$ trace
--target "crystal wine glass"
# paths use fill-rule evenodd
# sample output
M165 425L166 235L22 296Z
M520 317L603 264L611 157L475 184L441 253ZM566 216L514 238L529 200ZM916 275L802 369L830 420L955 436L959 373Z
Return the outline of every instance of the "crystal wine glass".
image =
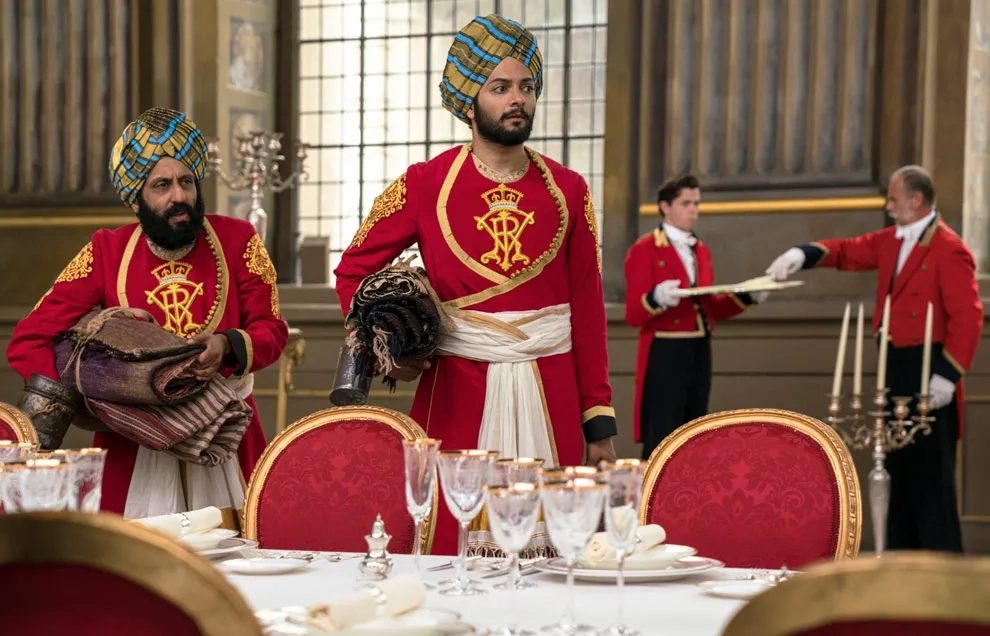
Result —
M518 482L503 486L485 486L485 498L491 532L498 546L509 555L512 567L510 574L512 580L508 587L511 592L509 616L515 616L516 584L520 577L518 568L519 554L529 543L536 527L540 505L540 492L534 483ZM534 632L519 629L511 625L495 633L505 636L535 636Z
M61 511L67 508L70 489L70 465L65 461L57 459L28 459L21 470L15 471L15 481L20 489L20 508L21 512L46 511ZM8 480L7 487L9 493L10 485Z
M85 448L83 449L60 449L53 452L53 458L64 458L70 465L71 478L69 500L69 510L76 510L89 513L95 513L100 511L102 495L102 479L107 450L98 448Z
M496 461L489 484L493 486L508 486L519 483L524 483L538 486L540 482L540 475L544 460L536 458L503 458ZM520 558L509 562L509 566L515 569L507 581L493 585L497 589L508 589L513 586L517 589L527 589L537 587L534 583L524 580L521 575ZM541 525L539 511L537 517L537 526Z
M469 524L479 513L484 503L484 487L488 481L492 466L498 454L496 451L476 450L439 451L438 464L444 499L450 511L459 524L457 573L450 587L439 592L444 595L468 596L486 593L486 590L473 586L467 576L466 569Z
M609 543L614 551L617 562L617 594L618 609L616 623L604 633L612 636L638 636L639 632L625 625L623 600L624 584L624 565L626 556L632 553L637 542L638 514L641 498L645 463L635 459L621 459L613 463L603 464L603 470L607 484L604 514L606 531Z
M405 486L407 509L414 522L414 560L416 572L427 589L432 589L434 585L425 581L421 563L421 537L422 523L431 512L436 488L436 466L440 441L433 439L416 439L414 440L403 440L403 448L405 463Z
M540 634L566 635L596 633L595 629L587 625L578 624L575 618L574 597L574 579L573 572L576 561L597 529L601 520L607 487L598 479L587 477L567 477L563 479L554 479L552 471L546 474L541 485L541 497L544 514L551 539L558 551L563 555L567 568L568 599L564 616L557 623L542 628Z

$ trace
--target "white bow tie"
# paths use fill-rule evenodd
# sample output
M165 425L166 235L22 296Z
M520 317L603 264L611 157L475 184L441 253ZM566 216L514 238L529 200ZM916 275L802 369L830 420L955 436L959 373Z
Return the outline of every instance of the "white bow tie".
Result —
M697 241L696 237L690 236L682 238L676 238L670 237L671 242L676 245L683 245L687 246L692 247L696 245Z
M895 231L895 238L899 239L903 239L910 238L914 236L914 232L912 227L906 226L898 226Z

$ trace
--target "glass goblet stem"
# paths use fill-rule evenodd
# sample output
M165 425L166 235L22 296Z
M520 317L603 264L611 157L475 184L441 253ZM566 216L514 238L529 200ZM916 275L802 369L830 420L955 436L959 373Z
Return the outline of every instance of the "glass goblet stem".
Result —
M510 620L516 616L516 602L518 585L521 578L521 573L519 567L519 554L514 552L509 555L511 568L510 573ZM514 634L518 631L514 622L509 625L509 633Z
M627 550L618 548L615 550L617 559L617 616L617 624L621 630L625 627L624 609L624 566Z
M575 613L575 595L574 572L576 561L576 555L572 553L566 556L567 578L566 576L567 596L567 600L564 618L562 624L568 629L577 624Z
M457 569L458 585L463 589L469 587L469 582L467 576L467 565L466 561L468 548L468 540L469 522L460 522L458 536L458 565Z

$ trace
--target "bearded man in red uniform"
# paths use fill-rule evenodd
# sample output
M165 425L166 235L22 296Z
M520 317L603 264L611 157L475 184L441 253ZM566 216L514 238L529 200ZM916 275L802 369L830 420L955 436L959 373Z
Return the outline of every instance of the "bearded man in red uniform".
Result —
M239 466L232 460L215 467L191 465L136 444L115 433L96 433L94 445L108 450L103 481L102 509L133 518L178 512L210 506L237 510L243 507L243 485L267 444L252 395L253 373L277 361L288 339L287 326L280 314L275 269L259 236L249 222L206 213L200 189L207 162L207 145L201 132L187 115L168 109L152 108L127 126L112 150L109 167L111 179L122 201L136 212L138 222L113 230L99 229L64 270L28 316L17 324L7 351L10 366L26 380L34 373L58 380L53 349L54 341L94 307L126 307L147 310L164 329L207 347L192 370L197 379L208 381L220 373L255 412L238 449Z
M595 212L589 187L581 175L524 146L531 132L536 103L543 86L542 57L532 34L515 22L491 15L474 19L459 32L450 50L440 89L443 106L472 129L472 142L410 167L380 195L335 271L337 292L345 316L361 280L383 268L410 246L418 244L428 278L456 327L440 342L439 355L432 360L402 360L391 376L408 382L422 374L410 416L447 449L480 448L499 451L502 457L538 457L550 465L569 465L615 458L611 438L617 434L608 371L605 312ZM437 529L435 552L456 553L456 524L444 508Z
M935 189L931 176L920 166L904 166L890 178L886 208L895 225L860 237L823 240L790 248L770 265L766 273L780 281L801 269L829 267L847 271L879 271L873 322L874 335L879 333L885 301L890 298L890 314L887 377L890 396L916 396L920 390L926 313L929 302L933 307L930 394L933 421L931 435L917 435L912 443L887 455L886 465L891 481L886 549L895 550L963 551L955 488L956 441L961 429L962 375L972 364L984 321L972 253L958 235L942 220L935 208ZM917 399L911 398L912 416L916 415Z

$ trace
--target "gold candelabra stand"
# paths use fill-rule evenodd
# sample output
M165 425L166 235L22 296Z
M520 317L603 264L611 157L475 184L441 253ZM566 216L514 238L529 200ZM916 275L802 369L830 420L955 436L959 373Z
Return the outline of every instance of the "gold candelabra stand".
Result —
M894 404L893 410L888 410L888 388L877 389L872 403L873 409L865 413L862 395L854 394L850 401L850 412L846 415L842 415L842 395L830 394L827 422L851 449L869 449L872 455L873 465L868 477L868 488L876 554L881 557L885 549L887 524L889 510L891 477L885 466L886 454L911 444L918 433L925 435L932 433L930 424L935 418L930 416L930 394L918 394L917 415L910 416L911 397L891 397Z
M208 151L207 174L214 173L229 188L234 191L249 190L251 205L248 218L264 242L266 238L268 214L264 209L263 198L267 192L277 193L293 187L298 183L309 179L305 163L308 151L308 145L297 140L296 160L297 164L296 170L283 179L278 169L287 157L282 154L282 134L255 130L236 138L238 151L235 163L235 173L231 176L222 171L218 140L208 140Z

